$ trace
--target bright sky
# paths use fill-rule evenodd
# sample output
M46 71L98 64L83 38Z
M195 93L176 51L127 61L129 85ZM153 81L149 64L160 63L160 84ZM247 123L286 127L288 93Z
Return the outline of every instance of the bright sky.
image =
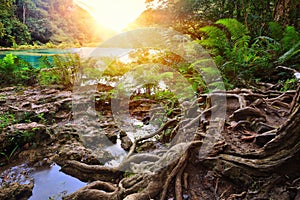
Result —
M83 8L89 11L96 19L100 25L107 27L119 32L123 29L130 23L134 21L146 8L145 4L145 0L74 0L74 2Z

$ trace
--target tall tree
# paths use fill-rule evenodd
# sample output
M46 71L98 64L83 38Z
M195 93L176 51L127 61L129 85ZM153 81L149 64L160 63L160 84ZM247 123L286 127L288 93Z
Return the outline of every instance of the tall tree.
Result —
M22 23L19 20L15 15L15 1L13 0L0 0L0 38L1 38L0 42L0 46L11 46L15 44L24 44L29 42L31 38L27 27Z
M19 0L16 2L17 8L17 15L20 20L27 26L31 34L32 40L35 41L39 41L43 43L48 42L50 39L51 33L51 26L49 20L49 15L45 9L41 7L42 1L38 0L33 1L31 0Z
M168 24L180 32L187 33L195 37L201 37L198 31L199 27L216 21L221 18L234 18L243 23L249 30L252 36L264 34L262 33L268 30L268 22L276 20L275 21L279 22L284 25L290 25L295 26L299 31L300 17L300 1L296 0L267 0L258 2L254 0L238 0L234 1L230 0L156 0L147 0L148 7L148 11L152 11L154 13L158 10L162 10L168 15L171 22ZM163 19L161 23L164 24Z

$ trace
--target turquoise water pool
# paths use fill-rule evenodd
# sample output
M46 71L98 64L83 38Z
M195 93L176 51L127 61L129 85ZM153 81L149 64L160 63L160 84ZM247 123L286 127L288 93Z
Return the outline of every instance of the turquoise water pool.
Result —
M39 61L42 56L49 56L51 59L51 56L57 55L61 55L71 53L75 53L76 51L76 49L63 49L65 50L57 49L32 49L30 50L8 50L0 51L0 58L2 58L6 56L4 55L11 54L12 54L26 61L36 68L40 67L39 66Z

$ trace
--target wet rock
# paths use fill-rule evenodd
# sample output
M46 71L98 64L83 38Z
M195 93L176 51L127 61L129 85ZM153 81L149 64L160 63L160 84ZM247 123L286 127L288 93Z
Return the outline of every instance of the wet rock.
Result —
M87 148L92 148L90 149L99 148L105 148L105 147L110 145L113 143L103 134L99 135L82 135L81 137L84 144Z
M50 128L53 130L53 131L56 138L57 139L62 143L64 143L68 141L80 141L79 133L78 133L80 130L86 128L83 126L72 124L66 124L64 125L55 125Z
M116 144L118 137L117 133L118 134L117 132L108 132L104 134L108 137L108 139L114 144Z
M15 200L13 199L21 200L25 200L29 199L30 196L32 196L32 192L34 185L33 183L32 183L25 185L20 184L16 182L15 183L9 186L4 187L0 188L0 199L5 200Z
M65 119L69 118L70 114L70 113L71 112L62 110L60 111L55 114L55 118L60 119Z
M27 200L32 194L33 184L33 180L29 175L29 174L32 169L27 166L24 164L22 165L13 167L2 172L0 176L0 199L6 200L13 199Z
M121 147L125 150L127 151L131 149L130 148L133 144L129 137L127 136L123 137L121 139Z
M104 164L109 161L113 159L114 157L110 152L99 149L95 149L97 150L93 150L93 152L101 164Z
M59 165L63 165L65 161L70 160L74 160L82 162L88 164L100 164L99 160L96 157L91 150L85 148L82 144L73 142L74 143L69 144L65 144L58 153L56 157L54 159Z
M0 92L6 92L15 90L17 87L18 86L12 86L14 87L10 87L0 88Z
M37 122L31 122L33 123L28 123L16 124L9 127L14 130L15 129L22 130L26 130L41 129L45 129L45 125L36 123Z
M142 120L142 122L145 124L143 125L148 125L151 118L149 117L151 116L145 116Z
M1 183L0 185L10 185L16 182L20 184L29 184L32 180L29 176L29 174L32 170L32 168L29 168L26 164L22 164L22 165L12 167L2 172L0 176L1 179L0 183Z
M1 134L0 135L0 140L2 149L10 148L14 148L11 141L12 140L21 147L26 144L29 143L33 143L33 142L40 145L48 144L52 142L51 135L49 131L46 127L45 125L36 123L37 122L34 122L30 123L24 123L11 125L5 128Z
M120 130L119 133L120 138L127 136L127 134L124 130Z
M2 104L6 103L6 99L4 98L0 98L0 104Z
M58 92L58 90L51 88L50 89L46 89L42 90L42 93L49 94L59 93Z
M27 109L31 108L31 103L29 102L24 102L19 106L24 109L24 108Z

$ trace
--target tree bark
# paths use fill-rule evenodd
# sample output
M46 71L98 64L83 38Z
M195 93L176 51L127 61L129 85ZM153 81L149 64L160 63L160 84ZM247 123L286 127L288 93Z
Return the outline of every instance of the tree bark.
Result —
M290 0L278 0L276 3L274 13L274 21L278 22L282 22L284 26L290 24L290 12L292 1Z
M25 24L26 20L26 8L24 2L23 3L23 7L22 5L23 9L23 24Z

